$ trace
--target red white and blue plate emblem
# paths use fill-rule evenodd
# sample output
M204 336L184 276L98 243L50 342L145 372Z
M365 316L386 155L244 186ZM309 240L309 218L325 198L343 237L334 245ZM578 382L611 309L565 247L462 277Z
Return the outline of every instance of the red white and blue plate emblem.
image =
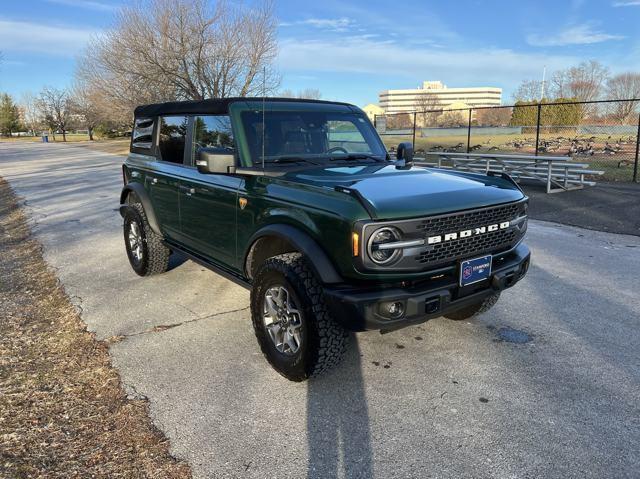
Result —
M460 286L464 286L479 282L488 279L491 273L492 254L478 258L462 261L460 267Z

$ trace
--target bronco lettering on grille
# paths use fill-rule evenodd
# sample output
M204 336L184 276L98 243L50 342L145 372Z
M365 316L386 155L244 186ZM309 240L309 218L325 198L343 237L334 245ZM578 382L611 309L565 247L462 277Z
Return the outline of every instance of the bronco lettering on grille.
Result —
M465 238L477 235L484 234L488 232L493 232L509 228L510 224L509 221L499 223L490 225L456 232L447 233L443 235L432 236L427 238L427 243L428 245L455 240L459 238Z

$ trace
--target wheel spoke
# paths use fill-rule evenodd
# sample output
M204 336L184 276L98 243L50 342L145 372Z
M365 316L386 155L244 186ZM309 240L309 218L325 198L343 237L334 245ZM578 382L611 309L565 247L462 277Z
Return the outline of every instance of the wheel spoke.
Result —
M266 309L265 313L274 321L278 314L277 307L275 303L274 298L271 296L266 296L265 299L265 305Z
M300 348L301 342L301 336L300 329L302 318L300 313L290 293L285 286L277 285L271 287L264 293L263 302L263 323L274 345L279 352L289 355L297 353Z
M277 349L281 351L282 345L282 338L281 340L282 333L282 329L279 324L275 323L270 324L272 325L267 326L267 330L269 334Z
M295 339L297 346L297 348L299 348L301 343L301 339L300 330L296 328L293 332L293 338Z
M285 334L285 340L288 345L291 352L295 352L299 349L299 344L294 335L292 335L288 330Z

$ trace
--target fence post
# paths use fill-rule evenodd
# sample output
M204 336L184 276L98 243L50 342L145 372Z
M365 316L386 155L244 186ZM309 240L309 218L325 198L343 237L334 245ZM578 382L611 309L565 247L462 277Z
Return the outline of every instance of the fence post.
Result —
M541 119L541 112L542 104L538 102L537 109L537 124L536 131L535 152L535 156L538 156L539 144L540 131Z
M638 123L638 128L636 138L636 147L634 167L633 178L633 182L638 182L638 167L640 152L640 116L639 114Z
M470 144L471 134L472 114L472 110L470 107L468 117L468 125L467 144L467 153L470 153Z
M416 129L416 124L417 116L417 112L414 112L413 115L413 126L412 143L415 151Z

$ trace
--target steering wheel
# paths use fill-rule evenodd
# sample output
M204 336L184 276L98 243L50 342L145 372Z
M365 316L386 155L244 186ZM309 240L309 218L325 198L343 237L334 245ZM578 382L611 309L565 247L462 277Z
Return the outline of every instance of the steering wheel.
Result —
M344 148L340 146L335 147L331 148L326 152L328 153L332 153L334 152L341 151L346 154L349 154L349 152Z

